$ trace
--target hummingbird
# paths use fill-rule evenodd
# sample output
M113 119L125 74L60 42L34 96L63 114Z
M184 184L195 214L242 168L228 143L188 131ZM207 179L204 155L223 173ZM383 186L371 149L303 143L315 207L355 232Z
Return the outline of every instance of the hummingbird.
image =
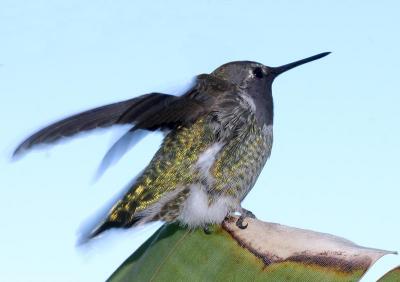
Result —
M177 222L189 228L206 228L213 224L220 224L229 216L236 213L240 214L236 222L237 227L244 229L248 226L243 223L246 217L255 218L254 214L242 207L241 203L254 185L271 153L273 138L273 108L272 83L277 76L297 66L322 58L331 52L326 52L277 67L269 67L260 63L251 61L235 61L224 64L209 74L201 74L196 76L194 85L181 96L177 96L155 92L89 110L58 121L36 132L20 144L14 152L14 157L39 144L51 143L84 131L116 125L130 125L128 138L133 138L141 131L164 131L166 134L160 147L150 162L125 193L87 235L88 240L93 238L112 228L127 228L154 221Z

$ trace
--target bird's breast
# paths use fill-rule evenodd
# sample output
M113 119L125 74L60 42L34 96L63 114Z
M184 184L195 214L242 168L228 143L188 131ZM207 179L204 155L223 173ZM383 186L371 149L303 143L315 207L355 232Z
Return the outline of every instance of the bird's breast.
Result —
M266 162L270 155L273 141L273 136L272 125L265 125L262 129L255 124L242 139L235 142L228 142L220 151L211 169L211 174L214 179L214 183L210 189L214 193L220 194L221 193L234 196L238 198L242 199L254 185Z
M236 211L240 211L240 203L253 186L270 154L272 145L272 126L262 128L258 128L238 143L233 140L225 142L216 142L208 146L200 155L195 165L195 169L199 178L198 182L190 184L188 196L183 205L178 218L181 222L190 227L204 226L210 223L218 223L222 222L226 215Z

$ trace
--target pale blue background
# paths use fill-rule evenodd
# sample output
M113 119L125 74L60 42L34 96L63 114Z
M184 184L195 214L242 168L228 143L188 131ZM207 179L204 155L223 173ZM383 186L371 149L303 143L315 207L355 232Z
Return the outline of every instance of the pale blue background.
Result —
M96 168L108 147L121 131L99 132L44 150L36 150L17 162L10 162L10 154L19 141L43 125L81 110L152 91L167 91L200 73L209 72L221 64L234 60L253 60L274 66L326 51L333 51L330 56L282 75L274 84L275 110L275 141L272 155L255 187L244 202L244 206L253 211L260 219L339 235L366 246L400 251L399 205L400 115L399 71L400 65L399 13L400 6L394 1L264 1L204 1L200 3L191 1L107 1L2 1L0 5L0 133L0 186L1 231L0 236L0 281L103 281L160 225L108 235L102 240L81 249L75 246L80 226L115 195L148 161L158 146L161 136L151 136L132 150L97 182L92 181ZM378 263L374 271L368 274L366 281L372 281L390 267L400 264L399 257L389 256Z

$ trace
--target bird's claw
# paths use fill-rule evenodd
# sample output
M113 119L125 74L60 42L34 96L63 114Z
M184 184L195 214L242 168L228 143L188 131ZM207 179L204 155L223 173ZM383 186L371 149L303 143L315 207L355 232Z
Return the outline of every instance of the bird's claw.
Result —
M212 228L211 230L210 225L205 225L207 226L203 227L203 230L206 235L208 235L212 234Z
M236 226L241 229L246 229L248 225L249 224L243 225L243 221L245 218L245 216L241 215L236 222Z
M250 211L242 208L241 214L239 218L238 218L236 222L236 226L241 229L246 229L248 226L248 224L243 224L244 219L248 217L249 218L256 218L254 214Z

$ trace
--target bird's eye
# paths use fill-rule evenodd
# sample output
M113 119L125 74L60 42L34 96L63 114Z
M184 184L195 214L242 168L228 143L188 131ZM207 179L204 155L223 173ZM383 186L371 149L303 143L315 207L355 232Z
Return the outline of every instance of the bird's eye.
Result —
M258 78L262 78L263 76L264 75L261 67L257 67L253 69L253 72L254 76Z

